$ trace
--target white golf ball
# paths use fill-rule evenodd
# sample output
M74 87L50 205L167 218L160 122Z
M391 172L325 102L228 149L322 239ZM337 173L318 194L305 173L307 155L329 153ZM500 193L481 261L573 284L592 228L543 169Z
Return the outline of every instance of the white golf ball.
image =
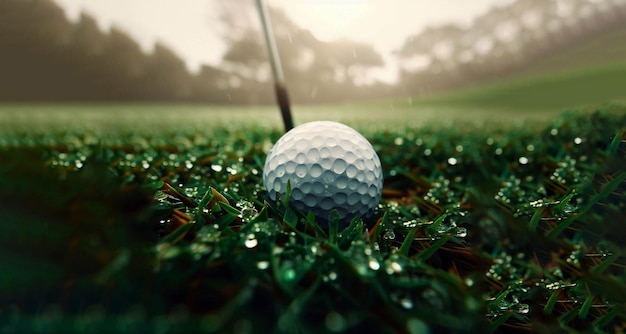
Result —
M381 196L383 181L383 175L380 160L372 146L361 134L346 125L329 121L318 121L303 124L292 129L278 140L268 154L263 171L263 182L271 201L286 197L288 181L291 188L290 203L303 213L312 212L320 224L327 225L332 210L337 210L341 224L345 224L355 217L367 217L378 204Z

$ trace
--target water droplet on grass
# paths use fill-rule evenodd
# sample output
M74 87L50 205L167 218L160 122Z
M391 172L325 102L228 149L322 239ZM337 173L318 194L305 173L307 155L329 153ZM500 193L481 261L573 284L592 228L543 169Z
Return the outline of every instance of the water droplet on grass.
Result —
M258 245L258 241L255 236L254 234L249 234L244 244L248 248L253 248L257 246Z
M392 274L396 273L400 273L403 269L401 265L397 262L395 261L391 261L393 262L389 263L386 269L387 274L391 275Z
M257 268L263 270L267 269L269 266L271 264L267 261L259 261L257 264Z
M240 218L245 222L248 222L258 214L257 210L254 208L245 208L241 210Z
M395 239L396 236L394 231L391 229L388 230L387 229L383 235L383 238L389 240Z
M405 297L401 299L400 300L399 302L402 307L406 309L412 309L414 306L414 304L412 300L406 297Z
M370 269L371 269L375 271L379 270L380 266L380 263L376 260L374 259L370 259L369 264L368 262Z
M525 314L529 313L530 309L529 305L527 304L519 304L517 311L517 312L521 314Z

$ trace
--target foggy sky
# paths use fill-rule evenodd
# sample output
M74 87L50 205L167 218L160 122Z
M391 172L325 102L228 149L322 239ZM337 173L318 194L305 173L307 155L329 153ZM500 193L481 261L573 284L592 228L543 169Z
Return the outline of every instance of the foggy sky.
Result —
M509 4L512 0L452 0L440 1L406 0L267 0L268 5L282 7L296 24L311 31L317 38L324 40L332 40L344 37L373 45L384 57L387 67L378 71L377 78L387 81L392 81L397 73L392 52L400 47L408 35L416 34L426 26L451 22L462 24L468 24L477 16L485 12L492 6ZM76 20L81 11L86 11L97 19L101 28L106 31L112 24L125 30L138 41L144 50L150 51L156 39L169 46L183 58L192 71L198 69L202 63L218 65L225 48L216 29L217 19L213 2L218 0L187 0L178 2L163 0L54 0L65 9L69 19ZM255 1L249 0L252 7Z

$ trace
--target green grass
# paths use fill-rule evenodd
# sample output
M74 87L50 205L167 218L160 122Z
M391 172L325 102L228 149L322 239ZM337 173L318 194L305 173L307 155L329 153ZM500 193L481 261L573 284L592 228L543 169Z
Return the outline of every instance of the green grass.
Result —
M568 108L580 108L580 106L590 106L608 102L622 102L626 101L626 68L626 63L605 65L598 65L562 72L551 72L508 79L475 88L431 97L418 100L419 104L430 106L456 106L462 108L483 108L513 112L557 110L562 110Z
M531 128L526 114L503 113L523 123L496 121L488 128L460 116L463 128L422 123L413 107L377 113L355 116L355 104L314 110L346 109L346 113L333 116L351 118L378 151L386 178L383 199L370 220L356 220L343 230L319 229L313 217L282 205L268 203L260 179L266 152L281 134L275 109L227 109L232 115L202 106L152 105L108 106L65 105L51 106L3 106L5 112L0 134L0 259L12 268L0 282L0 331L11 332L290 332L493 332L517 330L543 332L611 332L626 327L624 237L626 198L626 108L618 105L544 118ZM372 112L388 105L379 103L356 108ZM463 109L449 115L464 115Z
M564 72L601 65L614 64L623 64L626 57L626 27L584 40L570 46L561 48L553 53L542 57L524 69L525 75L539 75L552 72Z

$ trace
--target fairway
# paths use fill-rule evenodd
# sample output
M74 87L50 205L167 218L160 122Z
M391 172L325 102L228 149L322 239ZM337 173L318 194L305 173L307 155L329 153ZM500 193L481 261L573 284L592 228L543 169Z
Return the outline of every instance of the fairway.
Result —
M270 128L282 128L282 122L276 106L257 106L251 107L178 104L146 104L142 103L88 104L73 103L75 104L0 104L0 129L7 131L22 130L40 132L80 129L146 132L161 131L172 132L189 129L209 129L227 127L232 129L253 127ZM462 125L506 127L517 126L527 123L545 124L561 115L563 110L556 109L549 111L514 111L492 107L471 107L467 108L451 105L434 105L414 103L409 99L401 101L323 105L297 105L292 108L296 124L317 120L333 120L353 126L363 131L414 127L449 126Z

